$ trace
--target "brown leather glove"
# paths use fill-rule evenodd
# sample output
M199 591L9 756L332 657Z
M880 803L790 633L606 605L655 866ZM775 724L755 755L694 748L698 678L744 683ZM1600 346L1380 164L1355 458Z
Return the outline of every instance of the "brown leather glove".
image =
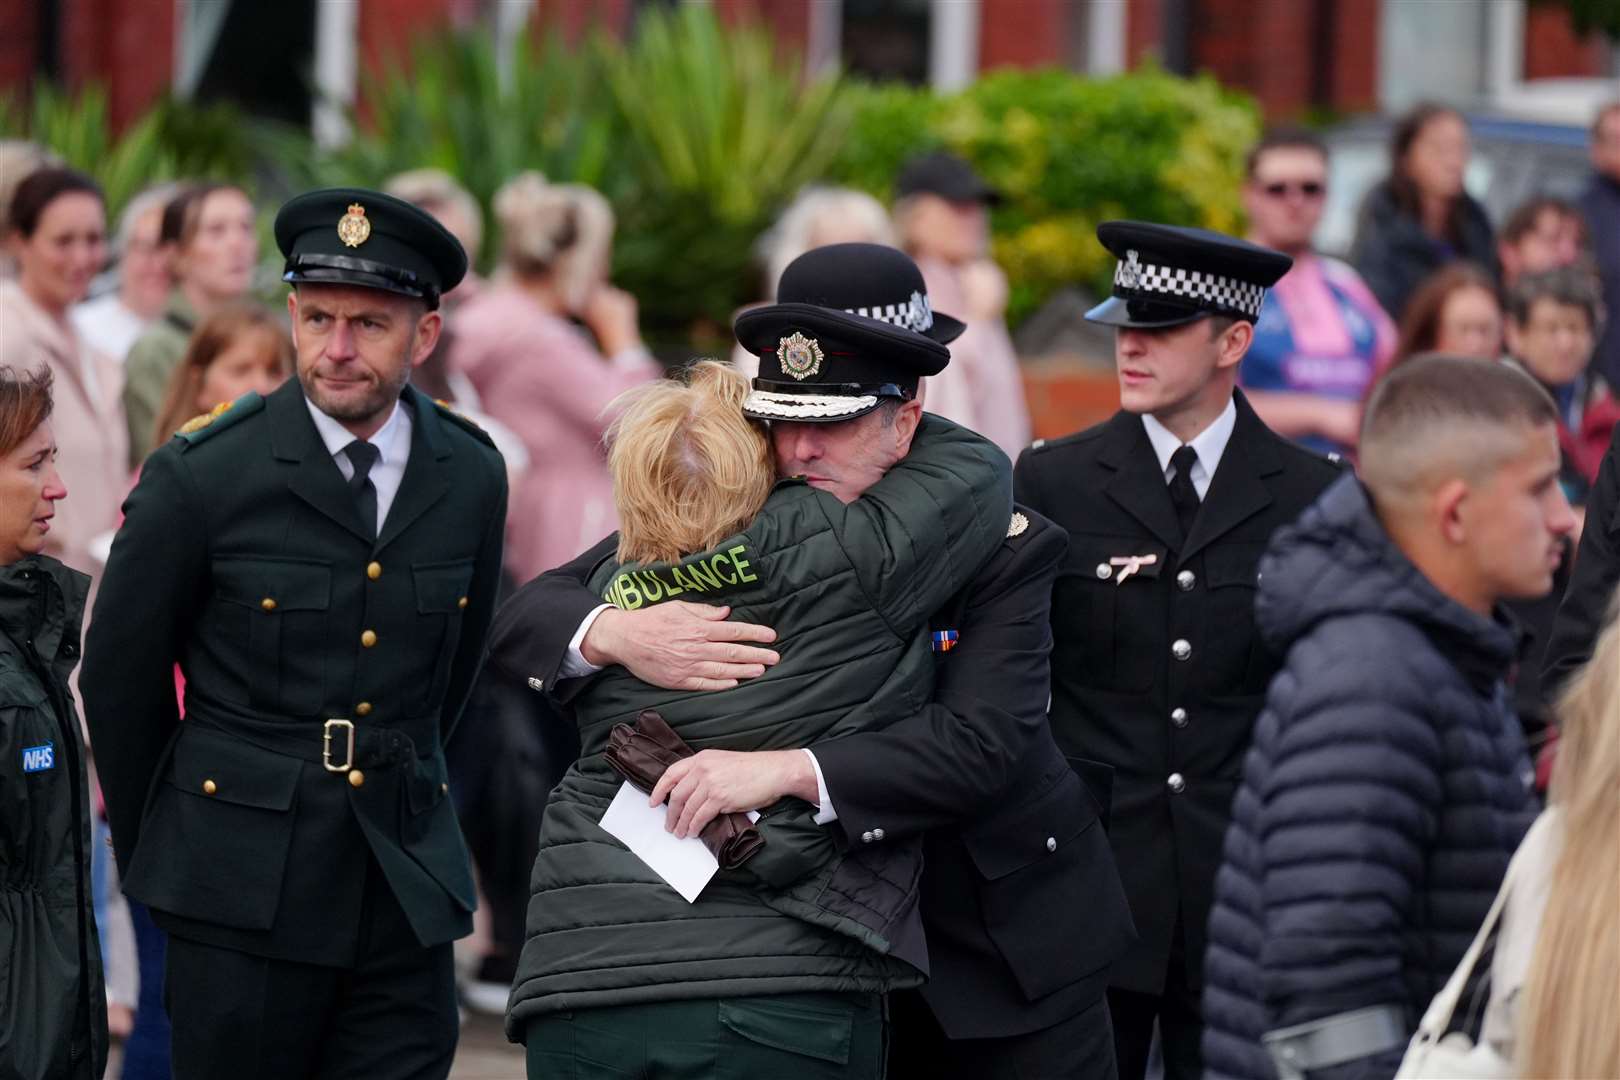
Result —
M645 710L639 714L635 727L621 723L612 727L605 758L614 771L644 793L650 793L669 766L694 754L692 750L655 710ZM763 847L764 839L744 813L730 813L717 816L701 830L699 837L725 870L736 870Z

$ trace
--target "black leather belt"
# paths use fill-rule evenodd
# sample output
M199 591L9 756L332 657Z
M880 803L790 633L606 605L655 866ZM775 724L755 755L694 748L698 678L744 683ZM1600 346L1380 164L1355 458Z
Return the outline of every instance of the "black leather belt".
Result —
M307 720L265 721L236 714L224 722L190 715L186 723L198 723L269 752L318 764L333 772L346 772L352 769L376 769L413 763L417 756L414 742L405 732L391 728L360 724L346 718L331 718L319 723Z

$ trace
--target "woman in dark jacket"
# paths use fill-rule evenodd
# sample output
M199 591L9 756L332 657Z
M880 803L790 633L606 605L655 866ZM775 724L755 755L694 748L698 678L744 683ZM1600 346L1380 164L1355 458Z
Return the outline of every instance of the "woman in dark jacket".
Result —
M100 1078L107 1059L106 1007L99 944L90 905L90 816L84 746L67 679L79 657L80 629L90 579L41 554L56 502L67 495L55 465L57 449L51 425L51 375L0 368L0 1078L26 1080Z
M1457 260L1468 260L1487 270L1494 282L1498 276L1491 225L1482 206L1464 190L1464 178L1470 154L1469 133L1463 117L1452 108L1422 103L1398 122L1391 143L1391 175L1371 190L1362 205L1350 260L1391 318L1399 321L1416 290L1433 272Z

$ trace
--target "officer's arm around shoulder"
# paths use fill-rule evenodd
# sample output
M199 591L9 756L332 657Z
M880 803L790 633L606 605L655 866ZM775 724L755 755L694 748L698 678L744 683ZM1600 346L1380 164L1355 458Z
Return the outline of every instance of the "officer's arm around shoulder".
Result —
M1004 453L987 439L940 417L925 413L907 454L858 499L846 506L829 497L819 500L862 585L897 635L904 637L918 629L931 612L965 584L1005 538L1012 505L1011 467Z

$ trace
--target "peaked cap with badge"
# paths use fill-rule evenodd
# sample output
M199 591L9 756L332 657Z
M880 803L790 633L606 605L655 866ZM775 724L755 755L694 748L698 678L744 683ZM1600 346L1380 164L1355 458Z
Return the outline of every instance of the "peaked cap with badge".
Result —
M1148 329L1180 326L1211 315L1224 315L1253 323L1258 319L1266 291L1291 268L1292 258L1279 252L1209 230L1133 221L1110 221L1098 225L1097 238L1118 260L1111 297L1087 312L1086 320L1107 325Z
M411 203L377 192L354 187L316 190L293 198L278 211L274 227L275 240L286 259L283 282L357 285L422 299L437 309L441 295L458 285L468 270L468 257L458 240L430 214Z
M849 243L815 248L791 262L783 272L777 290L778 302L743 312L736 318L735 333L742 346L760 357L760 369L743 409L752 418L835 423L874 411L885 399L908 400L915 396L921 378L939 373L951 359L947 345L962 333L966 324L931 308L921 272L908 256L896 249L877 244Z

